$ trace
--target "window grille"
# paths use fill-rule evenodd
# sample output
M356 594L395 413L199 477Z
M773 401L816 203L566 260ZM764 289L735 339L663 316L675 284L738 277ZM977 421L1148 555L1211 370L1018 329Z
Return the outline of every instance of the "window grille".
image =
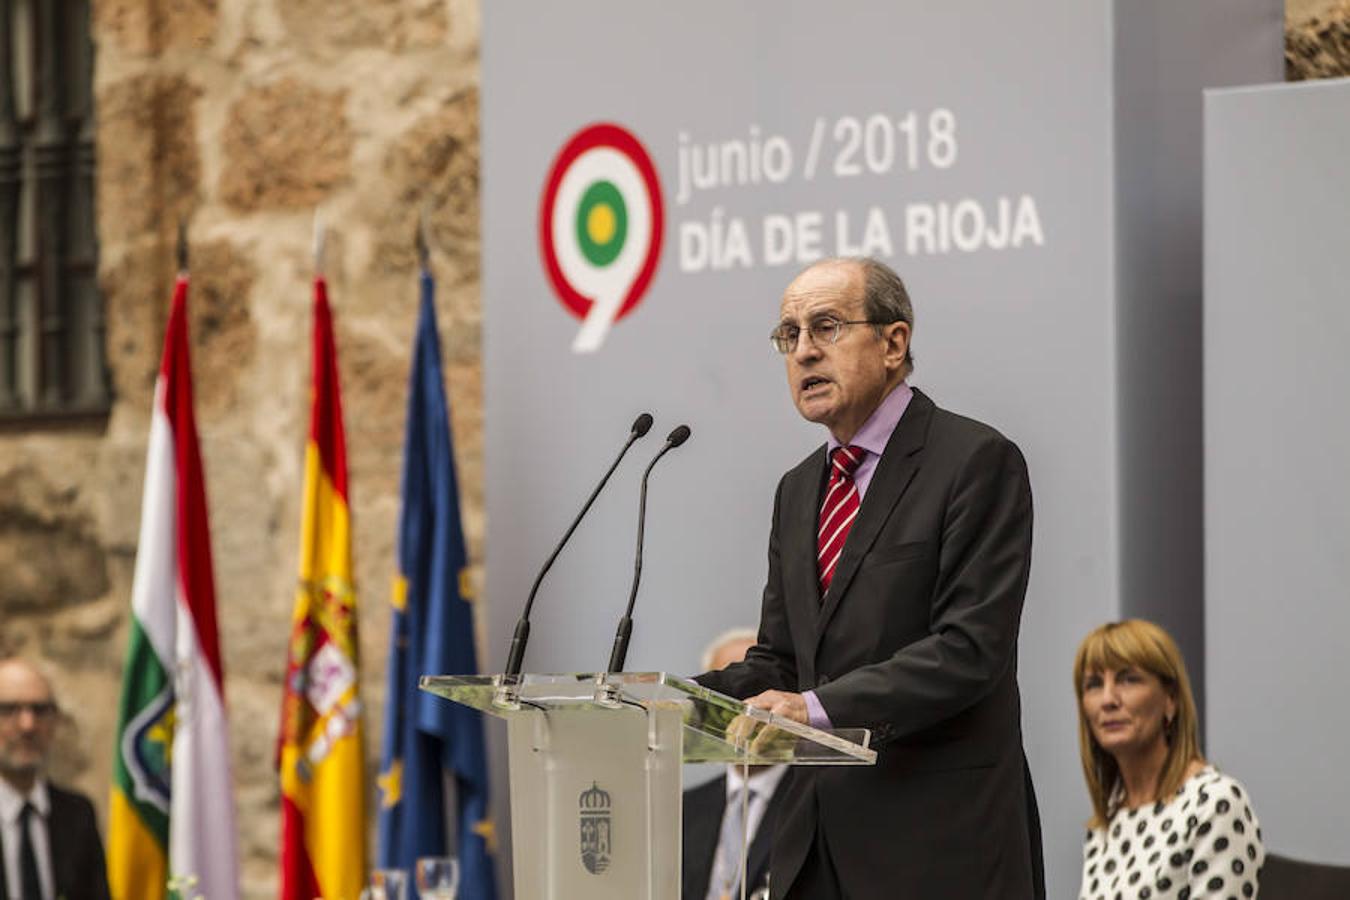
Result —
M0 0L0 421L105 414L109 401L102 302L98 292L94 205L94 122L92 96L93 52L89 31L89 0Z

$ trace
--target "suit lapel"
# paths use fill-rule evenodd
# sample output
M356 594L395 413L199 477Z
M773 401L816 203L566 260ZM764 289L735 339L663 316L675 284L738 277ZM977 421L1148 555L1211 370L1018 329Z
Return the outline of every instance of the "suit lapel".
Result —
M70 847L70 840L54 840L55 836L68 834L73 822L67 822L67 808L64 795L48 781L47 785L50 813L47 820L48 836L48 843L55 893L58 897L70 895L70 881L72 873L66 857Z
M0 900L9 900L8 895L8 872L5 863L3 835L0 833Z
M813 660L821 637L866 554L917 472L933 408L932 401L915 388L908 407L891 436L874 472L856 519L848 534L828 590L821 604L816 632L816 642L811 655Z
M784 511L784 533L793 543L780 548L785 592L791 604L790 618L795 622L805 623L805 647L798 647L798 651L813 648L818 641L820 594L816 560L819 512L827 477L825 446L821 446L797 470L800 482L784 498L790 497L792 506ZM813 678L813 672L801 672L802 664L809 665L814 653L798 652L798 675L809 679Z

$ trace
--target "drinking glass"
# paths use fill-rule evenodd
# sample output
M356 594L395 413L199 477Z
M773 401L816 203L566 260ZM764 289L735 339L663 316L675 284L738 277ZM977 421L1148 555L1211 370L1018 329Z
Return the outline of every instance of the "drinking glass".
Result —
M406 871L401 869L376 869L371 872L369 891L369 900L407 900L408 875Z
M455 900L459 877L459 868L456 858L448 856L420 857L416 862L416 882L421 897L425 900Z

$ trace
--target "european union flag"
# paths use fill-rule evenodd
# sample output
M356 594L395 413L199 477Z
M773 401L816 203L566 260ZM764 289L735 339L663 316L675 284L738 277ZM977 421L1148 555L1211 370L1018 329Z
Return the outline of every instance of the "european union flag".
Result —
M421 674L476 674L473 609L463 577L466 561L434 303L434 280L423 271L418 325L409 387L398 548L400 573L394 585L388 693L381 769L378 858L380 866L413 870L417 857L455 852L461 865L460 900L496 900L496 884L489 844L494 836L488 814L488 781L482 722L479 712L417 690ZM448 848L445 789L452 775L457 813L457 848Z

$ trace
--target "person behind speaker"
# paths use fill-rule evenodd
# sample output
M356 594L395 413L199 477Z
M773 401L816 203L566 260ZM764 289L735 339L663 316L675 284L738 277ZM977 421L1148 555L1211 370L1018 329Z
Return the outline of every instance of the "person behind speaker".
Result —
M741 767L731 765L720 776L685 792L683 806L683 861L682 900L727 900L740 897L739 863L741 842L739 809L742 791L747 783ZM782 765L749 767L749 794L745 833L750 845L747 851L747 897L767 883L773 834L782 795L778 789L788 770ZM707 646L702 657L702 671L719 670L743 659L748 649L755 644L756 631L739 627L720 634Z
M870 728L877 755L875 766L799 767L788 784L771 863L773 896L787 900L981 900L1044 897L1039 821L1022 743L1016 645L1032 555L1032 498L1025 460L1015 444L993 428L941 408L923 392L910 386L913 307L897 273L878 260L827 259L799 273L783 294L770 343L782 354L791 398L802 418L826 427L827 441L781 478L775 498L757 644L742 662L696 678L704 686L816 728Z
M1083 853L1080 900L1179 900L1183 898L1256 898L1264 852L1259 825L1245 787L1206 762L1199 745L1197 714L1184 661L1172 637L1159 626L1141 619L1103 624L1084 638L1074 659L1073 678L1078 704L1081 760L1093 809Z
M3 875L0 879L0 900L109 900L103 847L98 833L93 805L84 795L62 789L46 779L45 768L60 714L49 682L30 661L16 657L0 660L0 844Z

